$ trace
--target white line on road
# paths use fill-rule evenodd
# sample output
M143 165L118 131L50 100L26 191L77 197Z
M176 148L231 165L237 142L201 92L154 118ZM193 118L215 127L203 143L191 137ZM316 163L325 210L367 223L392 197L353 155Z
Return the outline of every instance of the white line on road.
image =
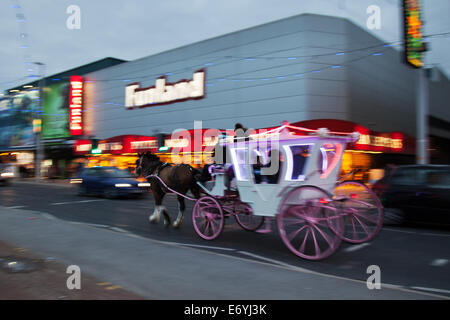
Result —
M6 207L6 209L18 209L26 207L27 206L13 206L9 207Z
M244 251L238 251L238 253L245 255L265 261L282 266L290 268L293 268L301 270L305 272L310 270L288 264L272 259L268 258L258 255Z
M409 287L412 289L416 290L431 291L429 292L443 293L450 294L450 290L438 289L434 288L418 287Z
M76 201L62 202L52 203L49 205L62 205L69 204L84 203L88 202L105 201L102 199L97 199L93 200L84 200Z
M433 260L430 264L432 266L443 266L447 264L448 262L448 260L446 259L437 259Z
M130 233L130 232L121 228L115 227L109 227L109 229L119 232L124 233Z
M370 243L364 243L357 245L353 245L343 250L343 251L348 252L353 252L361 249L365 247L370 245Z
M179 245L193 247L203 248L208 249L214 249L228 251L234 251L237 249L221 247L209 246L200 245L190 244L186 244L176 243Z
M53 220L57 220L57 218L50 214L46 213L42 212L44 213L41 213L42 216L48 219Z

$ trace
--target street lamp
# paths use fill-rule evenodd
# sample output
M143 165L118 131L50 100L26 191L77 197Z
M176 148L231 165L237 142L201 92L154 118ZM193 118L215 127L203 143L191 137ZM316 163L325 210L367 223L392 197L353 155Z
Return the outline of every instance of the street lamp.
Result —
M35 135L36 133L36 148L35 171L35 176L38 181L42 178L41 169L41 164L43 156L42 154L41 135L40 130L36 130ZM45 64L41 62L33 62L33 64L38 65L39 71L39 75L41 78L39 81L39 110L42 110L43 104L43 91L45 84ZM37 111L35 114L36 119L41 118Z

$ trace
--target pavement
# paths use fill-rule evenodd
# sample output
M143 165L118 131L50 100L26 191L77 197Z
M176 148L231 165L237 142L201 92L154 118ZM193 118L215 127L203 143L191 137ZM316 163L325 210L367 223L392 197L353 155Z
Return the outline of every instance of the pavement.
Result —
M43 212L0 207L0 239L1 245L0 257L14 255L18 260L17 251L21 251L46 262L40 264L38 270L20 274L11 274L0 268L1 299L56 299L60 298L77 299L147 299L170 300L292 300L317 299L449 299L444 296L383 284L380 289L369 290L366 282L312 271L300 267L279 265L225 255L219 252L201 250L175 243L146 238L135 234L94 227L84 223L61 220ZM70 265L77 265L81 271L82 286L80 290L67 288L66 281L70 275L65 272ZM41 271L41 282L32 278Z

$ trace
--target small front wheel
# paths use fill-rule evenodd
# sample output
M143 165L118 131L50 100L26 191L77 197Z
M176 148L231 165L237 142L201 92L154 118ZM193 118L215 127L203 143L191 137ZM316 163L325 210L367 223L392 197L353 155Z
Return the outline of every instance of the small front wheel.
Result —
M235 217L236 221L244 230L249 231L254 231L260 228L264 224L265 218L262 216L257 216L253 215L253 210L248 204L240 202L240 203L236 202L234 210L235 212Z
M194 228L198 235L202 238L206 240L212 240L218 237L221 233L223 229L224 225L224 219L223 210L219 202L214 198L210 196L205 196L198 199L195 204L193 210L192 217Z

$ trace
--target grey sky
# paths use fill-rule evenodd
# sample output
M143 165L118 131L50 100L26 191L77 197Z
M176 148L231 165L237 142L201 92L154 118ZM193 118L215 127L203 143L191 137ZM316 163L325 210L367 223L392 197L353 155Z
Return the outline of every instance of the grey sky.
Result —
M24 54L28 54L31 61L41 61L47 65L46 75L52 74L85 64L108 56L132 60L187 44L302 13L314 13L347 17L357 24L365 28L369 15L365 12L369 5L378 5L381 9L381 29L372 31L377 36L387 42L402 40L401 7L401 0L222 0L129 0L125 1L97 0L2 0L0 4L0 91L25 82L26 80L16 81L27 76L27 68L34 67L25 65ZM423 0L424 4L425 34L450 32L450 0ZM427 53L427 65L438 64L450 75L450 35L431 39L431 52ZM81 9L81 30L71 30L66 27L66 21L70 15L66 13L67 6L77 4ZM20 48L24 41L19 38L24 26L27 28L29 48ZM17 21L16 14L18 9L11 7L16 3L20 4L20 11L24 13L26 19L25 24Z

